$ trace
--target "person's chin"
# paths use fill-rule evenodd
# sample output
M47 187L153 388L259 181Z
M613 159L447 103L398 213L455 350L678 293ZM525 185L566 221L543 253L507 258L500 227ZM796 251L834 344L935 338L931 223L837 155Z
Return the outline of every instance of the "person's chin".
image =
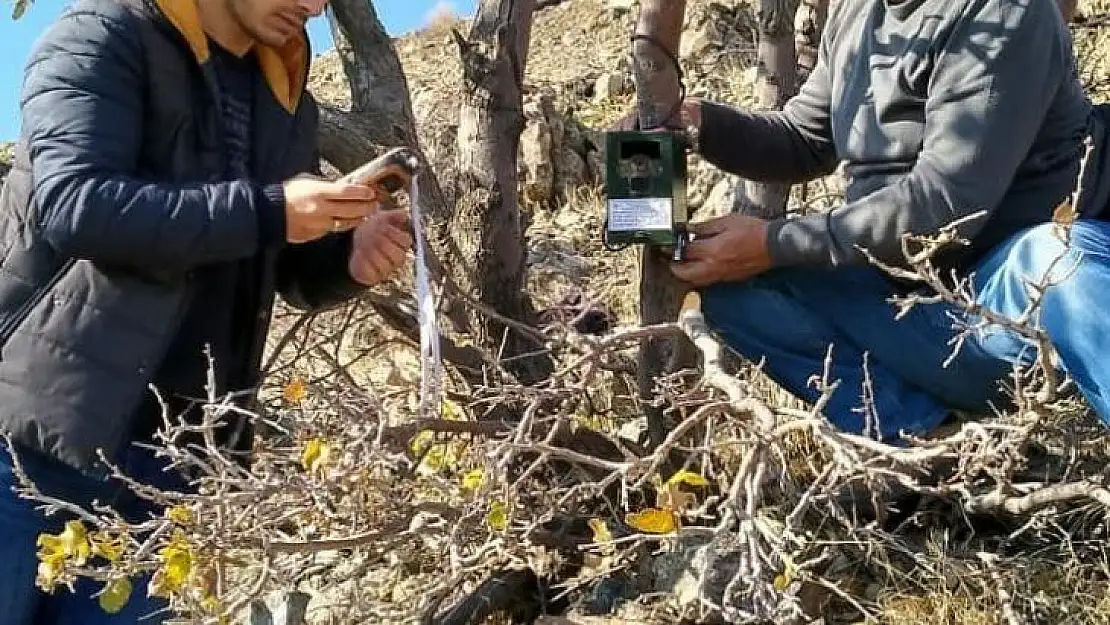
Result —
M292 40L299 34L295 31L289 31L273 29L256 32L254 39L258 42L265 46L275 48L284 46Z

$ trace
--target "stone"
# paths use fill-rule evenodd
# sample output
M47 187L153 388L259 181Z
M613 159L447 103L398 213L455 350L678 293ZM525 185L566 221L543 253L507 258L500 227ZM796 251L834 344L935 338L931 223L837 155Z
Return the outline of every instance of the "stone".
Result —
M569 194L575 189L591 181L592 176L588 165L581 155L569 148L564 146L556 163L558 175L557 186L564 194Z
M601 75L595 82L594 89L594 100L597 102L603 102L623 94L625 90L625 80L623 75L616 72Z
M708 218L723 216L735 211L742 205L744 196L744 184L742 180L734 176L725 176L713 187L701 208L701 214Z
M608 12L618 16L626 14L632 11L638 3L637 0L608 0L607 5Z
M552 156L553 136L551 126L545 113L542 100L534 99L524 104L526 125L520 139L519 167L523 182L523 192L526 198L532 201L546 203L552 198L555 186L555 166Z
M705 25L692 31L688 31L684 33L680 46L680 57L685 58L691 58L701 56L713 46L713 39L707 27Z

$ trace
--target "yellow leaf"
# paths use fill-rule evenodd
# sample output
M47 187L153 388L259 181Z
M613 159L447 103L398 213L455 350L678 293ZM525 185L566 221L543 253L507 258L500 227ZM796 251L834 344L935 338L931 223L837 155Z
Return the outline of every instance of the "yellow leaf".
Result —
M152 579L150 592L151 596L165 597L172 593L179 592L192 575L193 569L193 557L192 550L181 530L177 529L169 543L160 549L158 554L162 562L162 566L156 571Z
M103 591L98 598L99 605L107 614L117 614L123 609L129 600L132 590L132 585L129 579L125 578L118 578L107 583Z
M462 480L462 488L469 491L477 491L481 486L485 475L481 469L476 469L467 473Z
M76 565L81 566L85 564L91 554L91 548L84 525L79 520L71 520L66 523L64 531L58 536L63 551L68 558L71 558Z
M64 560L65 556L64 548L61 539L57 536L45 533L38 536L36 542L36 546L39 547L38 558L43 561L58 559Z
M463 415L460 407L454 402L444 397L441 404L441 415L443 419L448 420L457 421L462 420Z
M414 456L420 456L432 442L434 438L434 434L428 430L420 430L413 438L410 444L410 450Z
M782 572L776 576L773 583L775 588L778 592L783 592L787 589L797 576L798 568L793 559L789 554L782 554L783 568Z
M182 525L189 525L193 519L192 511L187 507L183 505L180 505L171 507L166 510L166 517L175 524Z
M659 534L673 533L679 528L679 522L677 516L672 510L660 509L649 509L627 515L626 522L632 527L644 533Z
M607 543L612 541L613 539L612 535L605 521L597 518L592 518L587 522L593 533L593 541L596 543Z
M709 481L701 475L684 469L683 468L666 481L666 485L674 485L685 484L694 487L705 487L709 486Z
M426 430L421 430L414 438L410 446L413 455L422 459L419 469L421 473L436 473L444 469L453 469L459 460L459 446L454 443L440 443L435 441L435 434Z
M491 505L488 513L486 517L487 524L493 529L497 531L501 531L506 530L508 518L508 507L504 502L498 501L494 501Z
M101 557L111 562L116 562L121 558L126 547L126 540L123 536L113 537L103 532L96 532L90 540L93 554Z
M305 470L311 473L319 473L325 468L330 456L330 447L324 439L318 438L314 438L306 443L301 456L301 463Z
M38 565L35 583L38 588L47 593L51 593L56 585L64 571L64 559L60 558L45 558Z
M222 615L223 608L219 600L214 595L207 595L201 602L202 609L206 612L213 615Z
M308 390L306 383L299 377L291 380L283 389L283 399L288 403L292 405L300 405L307 397Z

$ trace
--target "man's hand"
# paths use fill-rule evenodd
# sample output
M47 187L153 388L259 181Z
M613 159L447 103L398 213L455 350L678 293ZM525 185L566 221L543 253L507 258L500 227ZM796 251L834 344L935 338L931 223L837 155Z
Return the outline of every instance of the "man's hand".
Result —
M349 271L353 279L363 285L372 286L385 280L405 263L408 251L413 247L414 241L410 231L410 220L407 212L402 210L377 211L355 230L353 248L349 263Z
M660 127L646 128L639 128L646 131L660 131L668 129L682 131L691 128L701 129L702 120L701 111L701 100L696 98L686 98L673 116ZM629 131L637 129L639 121L638 112L635 108L615 123L614 130L621 131Z
M333 182L307 176L300 176L283 183L286 202L286 222L287 242L295 244L313 241L333 232L350 230L362 223L364 218L377 210L380 196L379 191L371 186Z
M686 248L686 261L672 265L672 273L680 279L698 288L721 282L743 281L765 272L773 266L767 247L768 222L758 218L736 214L726 216L699 223L690 224L688 228L696 237Z

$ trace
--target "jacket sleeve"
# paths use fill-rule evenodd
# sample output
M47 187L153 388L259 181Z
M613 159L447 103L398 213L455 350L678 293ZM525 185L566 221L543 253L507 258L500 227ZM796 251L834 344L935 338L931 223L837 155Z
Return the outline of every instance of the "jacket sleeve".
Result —
M336 306L361 294L367 287L352 278L349 271L349 261L353 247L353 230L343 233L331 234L309 243L286 245L279 254L277 269L277 289L283 300L291 306L300 310L315 312ZM322 175L318 148L309 169L315 175ZM305 103L312 105L311 95L306 94Z
M45 239L60 252L71 257L153 270L184 271L198 265L247 257L282 235L285 208L272 198L274 184L267 187L244 180L214 183L167 183L139 179L144 132L158 131L144 128L145 61L134 15L114 1L71 9L49 28L36 43L27 66L21 96L22 124L27 137L34 182L35 217Z
M277 287L282 299L292 307L308 312L318 312L343 303L361 294L367 287L355 281L351 276L348 268L353 242L352 232L328 235L313 242L288 246L280 253L277 272Z

